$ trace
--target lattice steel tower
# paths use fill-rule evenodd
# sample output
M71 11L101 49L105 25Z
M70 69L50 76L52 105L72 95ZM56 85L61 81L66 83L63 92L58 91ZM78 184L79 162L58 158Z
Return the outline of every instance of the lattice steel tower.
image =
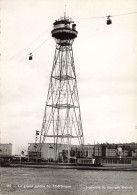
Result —
M76 24L68 17L64 16L64 17L57 20L53 23L53 29L51 32L53 38L54 36L56 43L56 48L55 53L52 70L50 80L47 98L45 110L40 137L39 149L41 150L44 143L47 139L54 143L54 149L55 159L58 159L59 145L66 144L67 149L69 150L71 144L75 144L82 145L84 144L84 140L82 124L81 117L79 100L74 62L72 45L74 40L77 36L78 33L76 29ZM69 156L69 151L68 154Z

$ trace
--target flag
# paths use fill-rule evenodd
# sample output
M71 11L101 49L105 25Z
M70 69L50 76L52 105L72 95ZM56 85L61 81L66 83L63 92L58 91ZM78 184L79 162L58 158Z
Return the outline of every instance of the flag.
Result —
M52 144L49 144L49 148L51 149L55 149L50 145Z

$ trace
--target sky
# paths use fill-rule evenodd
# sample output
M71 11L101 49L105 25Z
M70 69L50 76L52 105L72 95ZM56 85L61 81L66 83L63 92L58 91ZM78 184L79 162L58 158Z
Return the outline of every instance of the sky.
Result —
M77 25L78 35L73 44L73 48L79 96L82 120L85 144L103 143L105 142L114 143L137 142L137 65L136 67L137 59L137 29L136 25L137 19L137 14L125 14L130 13L137 12L137 0L55 0L0 0L1 14L1 32L0 43L1 47L0 72L0 117L1 143L13 143L13 152L17 153L22 148L27 148L29 143L35 142L35 131L41 129L50 76L54 57L55 47L55 41L51 36L52 25L54 21L64 15L66 9L66 15L72 18ZM106 16L111 15L112 25L106 25ZM29 62L28 57L30 52L33 52L33 60Z

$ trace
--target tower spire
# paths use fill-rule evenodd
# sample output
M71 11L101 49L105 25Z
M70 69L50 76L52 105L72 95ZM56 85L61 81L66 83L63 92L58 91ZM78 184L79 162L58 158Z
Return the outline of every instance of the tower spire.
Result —
M65 10L64 15L64 19L66 19L66 3L65 5Z

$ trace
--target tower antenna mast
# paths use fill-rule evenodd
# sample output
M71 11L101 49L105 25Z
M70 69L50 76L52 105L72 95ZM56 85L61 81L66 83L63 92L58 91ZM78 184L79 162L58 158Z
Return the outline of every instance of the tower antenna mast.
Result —
M66 17L66 3L65 5L65 9L64 16L64 20Z

